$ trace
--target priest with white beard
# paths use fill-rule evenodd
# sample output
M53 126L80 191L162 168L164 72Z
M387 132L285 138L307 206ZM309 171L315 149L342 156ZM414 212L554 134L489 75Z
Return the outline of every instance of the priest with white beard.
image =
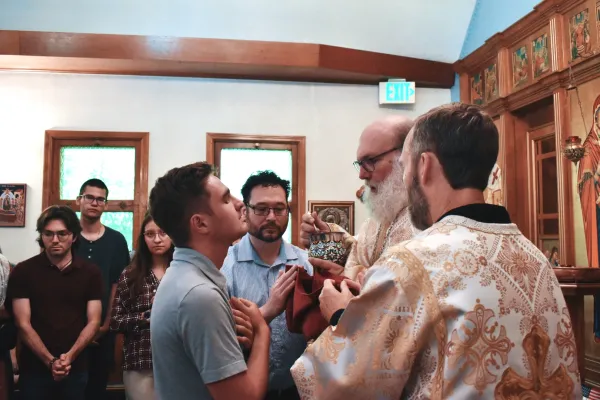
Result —
M357 161L353 162L359 172L359 176L365 183L362 199L369 211L370 216L361 227L344 268L332 262L316 259L309 260L313 266L337 275L343 274L354 280L368 268L375 263L387 248L410 238L414 235L415 231L411 225L407 207L408 199L399 165L399 158L407 135L413 125L413 121L404 116L390 116L374 122L365 128L360 137L357 152ZM316 214L305 213L301 226L301 243L307 248L310 244L310 235L318 231L343 230L338 225L324 223Z
M563 294L552 268L542 252L521 233L504 207L484 203L483 193L498 153L498 131L492 119L474 106L459 103L435 108L419 118L406 139L400 162L404 183L408 191L410 220L421 232L411 239L389 248L367 272L359 295L353 296L344 280L339 291L327 280L319 297L321 312L328 321L335 314L341 315L306 350L293 366L291 372L302 399L350 400L355 399L581 399L581 387L573 328Z

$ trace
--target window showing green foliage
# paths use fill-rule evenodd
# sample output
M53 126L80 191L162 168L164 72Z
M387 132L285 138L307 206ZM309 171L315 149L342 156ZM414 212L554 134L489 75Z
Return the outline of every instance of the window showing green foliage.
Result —
M60 149L60 200L73 200L78 196L81 185L90 178L98 178L105 182L109 190L109 199L130 200L134 199L135 187L135 147L97 147L65 146Z
M77 146L65 146L60 148L60 174L59 191L61 200L73 200L78 196L81 185L90 178L97 178L105 182L109 190L109 200L133 200L135 192L135 160L136 154L135 147ZM101 222L105 225L118 231L124 235L130 251L133 247L133 211L106 211L102 214ZM80 212L76 213L80 218Z

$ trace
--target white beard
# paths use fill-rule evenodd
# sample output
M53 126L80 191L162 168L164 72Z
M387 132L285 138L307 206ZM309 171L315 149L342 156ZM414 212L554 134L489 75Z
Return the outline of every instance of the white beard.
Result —
M408 193L405 187L403 179L403 173L399 163L399 159L395 159L392 170L386 179L377 185L373 185L378 189L376 193L372 192L369 181L365 181L365 192L363 196L366 205L372 217L379 223L392 223L402 209L403 210L408 204Z

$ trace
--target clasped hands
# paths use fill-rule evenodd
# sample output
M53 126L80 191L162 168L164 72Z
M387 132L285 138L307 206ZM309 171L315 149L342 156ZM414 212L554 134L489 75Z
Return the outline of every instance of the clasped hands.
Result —
M67 353L59 355L61 356L57 360L53 362L51 366L51 370L52 376L55 381L59 381L65 378L69 375L71 369L71 365L72 361L70 356Z
M268 330L269 328L257 305L251 301L241 298L231 297L230 302L236 327L236 332L238 341L245 349L250 350L253 345L255 335L262 331Z

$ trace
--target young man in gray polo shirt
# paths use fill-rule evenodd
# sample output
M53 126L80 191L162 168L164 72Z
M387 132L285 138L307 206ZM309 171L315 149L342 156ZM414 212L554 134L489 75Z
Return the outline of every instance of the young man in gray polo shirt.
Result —
M248 233L236 244L230 250L221 271L225 275L230 295L250 300L258 305L266 321L270 323L271 334L270 360L268 390L265 400L294 400L300 398L289 370L296 361L301 356L307 345L303 335L290 333L287 327L284 308L289 294L295 283L296 268L304 268L312 276L313 270L308 260L306 251L284 241L282 237L288 227L290 182L281 178L271 171L261 171L249 177L242 188L243 200L246 206L246 219L248 226ZM295 265L286 273L286 265Z
M173 259L160 284L154 300L151 316L151 334L155 387L158 398L166 400L207 399L264 399L267 385L270 331L257 306L249 301L231 298L231 309L224 276L219 271L231 243L245 234L246 228L243 213L243 203L231 195L228 188L212 173L212 167L205 163L197 163L173 169L158 180L150 195L150 210L155 222L170 236L176 247ZM254 335L247 365L235 331L240 311L248 318Z

